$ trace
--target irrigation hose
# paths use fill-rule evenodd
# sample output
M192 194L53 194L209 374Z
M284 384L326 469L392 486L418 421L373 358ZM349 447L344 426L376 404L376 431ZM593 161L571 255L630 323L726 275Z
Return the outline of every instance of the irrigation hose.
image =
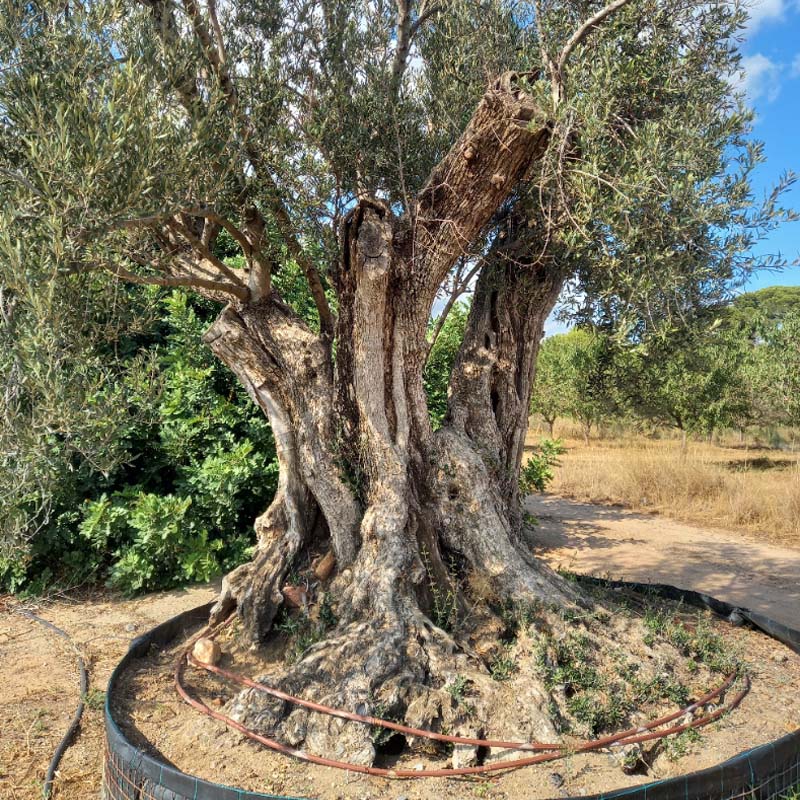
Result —
M56 771L63 755L71 743L80 723L84 708L84 699L88 691L88 675L82 655L66 631L26 609L22 609L18 613L42 625L67 641L76 653L79 673L79 682L80 690L78 703L66 732L59 743L52 757L48 766L43 787L43 799L47 800L51 797Z
M613 746L624 746L664 737L709 724L737 707L750 689L749 676L744 676L743 687L729 703L708 714L662 731L653 730L695 711L724 693L738 676L732 672L718 688L709 692L685 708L633 728L597 739L574 743L568 747L558 744L531 742L508 742L446 735L409 727L390 721L333 708L302 699L215 666L201 663L192 656L192 649L197 640L205 636L212 638L231 620L232 616L214 628L207 627L190 640L175 662L174 677L177 693L193 708L274 751L308 762L364 774L392 778L450 777L483 774L494 771L518 768L561 758L570 753L586 752ZM333 760L290 747L257 733L192 696L182 683L187 664L203 669L216 676L268 694L282 700L316 712L364 724L375 725L416 737L457 744L527 751L544 751L535 756L518 759L508 759L472 767L418 770L386 769Z

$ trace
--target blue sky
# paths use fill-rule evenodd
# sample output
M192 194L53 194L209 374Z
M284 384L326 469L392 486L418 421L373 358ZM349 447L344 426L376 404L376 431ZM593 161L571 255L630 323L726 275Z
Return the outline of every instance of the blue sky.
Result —
M750 7L751 18L742 47L744 73L742 85L756 114L753 136L764 142L767 162L759 168L754 181L754 188L758 194L766 192L776 182L783 171L790 170L800 175L800 0L756 0ZM800 221L784 225L756 248L755 253L780 253L790 261L800 260ZM800 267L793 266L780 273L763 273L754 277L747 288L754 289L776 284L800 286ZM800 210L800 186L796 185L787 196L786 204Z
M764 142L766 162L759 166L753 177L753 192L757 199L769 192L784 172L791 171L800 176L800 0L751 0L749 5L750 19L741 44L742 64L741 86L756 114L752 136ZM782 225L754 248L754 255L779 254L789 262L800 261L800 221ZM800 285L800 266L790 266L781 271L763 271L754 275L745 287L750 291L772 285ZM784 197L783 205L800 211L800 179ZM571 326L558 322L552 314L545 325L547 335L564 332Z

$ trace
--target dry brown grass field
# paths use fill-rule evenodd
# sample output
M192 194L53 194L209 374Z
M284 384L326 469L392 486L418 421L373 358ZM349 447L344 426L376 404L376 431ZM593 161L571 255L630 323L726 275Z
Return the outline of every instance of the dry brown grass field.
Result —
M587 447L575 426L556 423L555 436L562 438L567 449L556 470L549 492L585 502L616 504L635 510L662 514L688 522L748 532L773 543L800 548L800 453L730 442L713 443L689 440L685 452L677 438L654 438L638 435L592 438ZM546 428L532 421L527 443L534 446L546 433Z

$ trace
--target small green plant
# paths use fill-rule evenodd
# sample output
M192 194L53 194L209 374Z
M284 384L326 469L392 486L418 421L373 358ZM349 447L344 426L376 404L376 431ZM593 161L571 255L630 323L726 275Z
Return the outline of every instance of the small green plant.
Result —
M439 585L435 577L427 549L423 547L421 551L421 555L428 579L428 588L431 596L432 604L430 618L437 627L449 632L453 630L458 620L458 602L455 592L450 585L445 590Z
M337 624L338 620L333 609L330 594L326 592L322 596L319 609L319 616L320 622L324 624L328 629L332 628Z
M698 664L705 664L712 672L729 673L738 670L741 666L741 661L720 635L715 632L709 620L705 617L699 620L694 631L688 628L670 612L663 608L646 609L643 622L648 631L643 638L645 645L652 646L660 636L679 650L696 668ZM687 667L692 670L687 661Z
M694 728L690 728L673 737L669 737L664 740L664 753L668 760L673 762L677 761L689 753L692 745L700 741L701 737L700 733Z
M517 669L517 663L512 653L512 649L511 645L505 645L493 658L489 665L489 671L493 680L502 682L510 679Z
M577 692L603 688L604 682L592 664L590 640L585 635L572 632L562 639L556 639L549 635L542 636L537 645L536 652L537 665L544 678L545 685L550 689L560 685L570 692Z
M684 706L688 703L690 695L689 689L676 678L668 673L661 673L646 681L641 681L636 675L630 680L635 701L643 703L650 703L665 698L678 705Z
M306 613L294 613L283 607L279 611L273 626L275 630L285 635L288 640L285 652L285 656L288 663L295 663L301 659L307 650L315 644L323 640L331 627L335 624L336 619L331 609L324 613L321 607L319 621L315 622Z
M590 736L595 736L604 731L613 729L619 726L625 718L628 710L628 705L620 693L613 691L605 695L595 691L578 693L568 701L567 708L577 721L585 726Z
M535 491L544 492L554 477L554 467L558 466L558 457L567 451L562 441L558 440L543 438L528 459L521 469L519 479L520 494L524 496Z
M469 684L469 679L463 675L457 674L451 683L447 687L448 692L456 703L460 705L466 696L466 694Z
M92 710L97 711L101 710L104 708L106 696L102 690L95 688L90 688L83 697L84 704Z
M538 623L541 619L542 605L535 601L510 601L503 603L499 610L499 614L505 626L504 638L511 639L516 638L520 631L528 631Z
M370 736L375 747L379 748L387 744L391 738L396 734L391 728L386 728L380 725L372 725L370 728ZM384 719L393 722L397 720L390 715L388 707L383 703L379 701L374 704L372 715L379 719Z

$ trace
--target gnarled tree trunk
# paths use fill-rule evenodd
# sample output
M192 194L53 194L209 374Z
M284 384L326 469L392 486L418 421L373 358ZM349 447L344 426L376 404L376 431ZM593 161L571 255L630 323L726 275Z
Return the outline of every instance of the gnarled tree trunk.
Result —
M236 605L250 637L257 642L265 638L283 599L280 587L303 553L333 550L338 568L326 591L335 600L338 623L327 640L316 645L280 679L289 690L347 708L373 709L378 695L383 709L425 727L444 714L440 687L460 671L486 681L487 664L477 656L483 627L496 639L495 611L512 600L557 608L581 602L574 589L532 557L522 538L517 479L523 449L535 359L544 324L564 280L558 269L525 256L525 219L515 214L487 256L476 291L463 346L451 379L449 412L441 430L432 431L421 378L427 353L426 328L435 294L447 273L547 147L549 127L509 74L489 89L464 134L434 172L408 215L398 217L377 199L362 199L347 217L341 235L342 260L333 279L339 307L333 360L330 343L303 324L273 292L256 302L231 304L210 329L205 340L238 376L274 426L281 480L272 507L257 521L258 551L253 561L229 574L213 616L218 619ZM371 763L375 753L368 729L296 711L281 723L283 709L248 691L234 705L239 718L282 728L288 740L321 752L339 752L356 761ZM554 737L546 693L537 689L527 708L528 728L540 738ZM468 608L474 623L461 629L454 623Z

